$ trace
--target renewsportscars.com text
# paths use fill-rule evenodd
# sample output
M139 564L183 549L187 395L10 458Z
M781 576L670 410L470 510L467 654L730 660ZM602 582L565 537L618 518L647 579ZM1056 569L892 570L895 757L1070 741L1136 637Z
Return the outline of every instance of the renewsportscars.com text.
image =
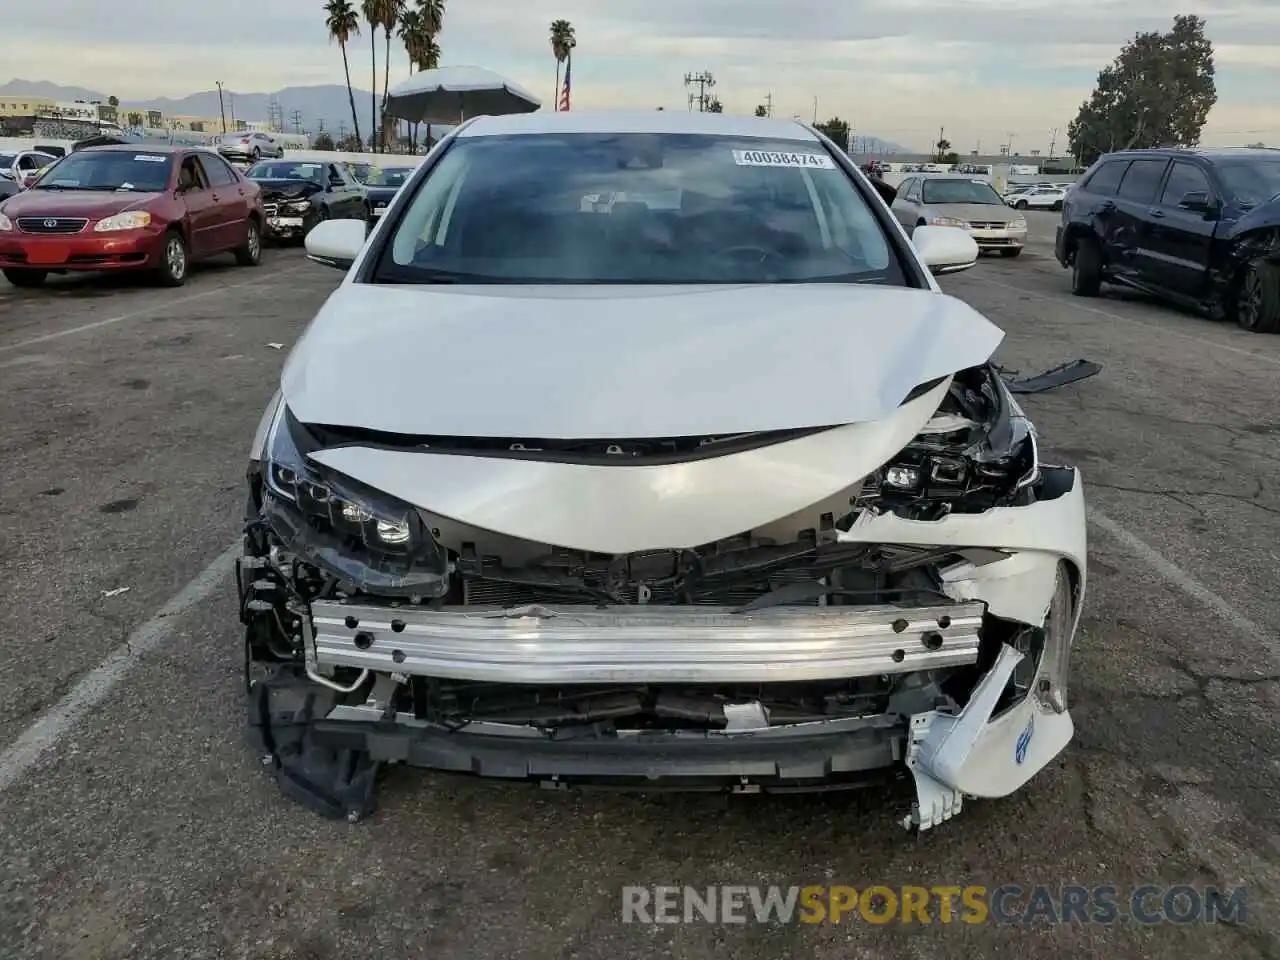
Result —
M874 885L861 888L843 885L782 886L730 885L697 888L688 886L629 886L622 889L622 921L628 923L726 923L810 924L860 922L875 924L989 923L1178 924L1223 922L1242 925L1247 922L1246 890L1186 885L1143 885L1126 889L1105 885L1092 887L1007 884L992 888L978 885L899 886Z

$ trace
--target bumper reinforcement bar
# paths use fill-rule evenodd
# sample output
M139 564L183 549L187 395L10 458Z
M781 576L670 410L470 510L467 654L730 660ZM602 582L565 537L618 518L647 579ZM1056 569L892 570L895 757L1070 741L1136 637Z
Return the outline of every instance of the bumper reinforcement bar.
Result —
M339 666L389 673L504 683L742 683L815 680L893 674L968 665L977 661L984 604L973 601L921 607L877 606L781 607L742 614L702 607L584 606L533 606L520 608L452 607L441 610L321 601L314 603L306 637L308 662L324 674Z

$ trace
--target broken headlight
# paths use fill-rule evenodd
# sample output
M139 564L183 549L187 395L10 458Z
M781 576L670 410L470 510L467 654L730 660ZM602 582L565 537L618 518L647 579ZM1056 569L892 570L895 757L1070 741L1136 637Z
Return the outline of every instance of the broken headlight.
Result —
M918 435L865 484L862 499L915 519L935 519L953 512L971 512L1022 502L1040 476L1036 431L998 375L986 365L957 373L942 405Z
M278 538L292 550L343 581L372 593L441 596L447 588L447 559L415 507L310 461L300 447L299 437L305 446L306 431L292 417L282 403L268 432L261 468L263 492L261 513Z

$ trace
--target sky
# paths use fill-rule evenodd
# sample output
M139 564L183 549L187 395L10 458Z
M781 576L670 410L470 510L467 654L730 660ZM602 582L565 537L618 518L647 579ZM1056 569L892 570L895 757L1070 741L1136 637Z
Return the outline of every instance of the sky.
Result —
M1271 0L1108 0L701 0L447 0L441 64L479 64L513 78L552 104L556 68L547 39L551 19L568 18L577 30L573 83L574 108L618 107L688 109L685 74L709 71L726 112L750 112L771 94L774 116L842 117L857 135L876 136L922 150L937 140L940 127L955 150L993 152L1012 137L1016 152L1048 151L1055 130L1059 149L1066 142L1066 127L1093 86L1097 73L1138 30L1168 29L1176 12L1201 14L1216 50L1219 100L1203 134L1207 146L1280 140L1280 1ZM320 0L44 0L8 5L0 38L0 64L7 75L93 88L127 100L172 97L213 89L215 79L234 92L269 92L288 86L344 82L340 52L327 38ZM351 51L354 83L370 86L368 28ZM408 75L407 59L393 37L392 80Z

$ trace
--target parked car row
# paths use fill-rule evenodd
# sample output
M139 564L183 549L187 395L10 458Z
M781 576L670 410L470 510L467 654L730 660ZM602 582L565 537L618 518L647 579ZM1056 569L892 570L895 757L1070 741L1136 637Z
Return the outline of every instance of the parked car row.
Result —
M241 264L257 264L264 239L300 239L319 222L332 219L374 220L413 168L378 170L368 189L356 179L348 163L264 159L242 172L229 161L225 142L216 149L143 144L94 145L59 159L32 151L0 156L0 167L20 174L30 172L29 184L0 176L0 269L14 286L41 286L51 272L122 270L148 272L170 286L184 283L192 260L232 251ZM262 148L280 152L278 146L267 142Z
M1214 319L1230 319L1246 330L1261 333L1280 333L1280 151L1253 148L1188 151L1168 149L1122 151L1102 156L1068 195L1056 233L1055 253L1062 266L1072 270L1072 290L1077 296L1097 296L1104 283L1121 284L1209 314Z

